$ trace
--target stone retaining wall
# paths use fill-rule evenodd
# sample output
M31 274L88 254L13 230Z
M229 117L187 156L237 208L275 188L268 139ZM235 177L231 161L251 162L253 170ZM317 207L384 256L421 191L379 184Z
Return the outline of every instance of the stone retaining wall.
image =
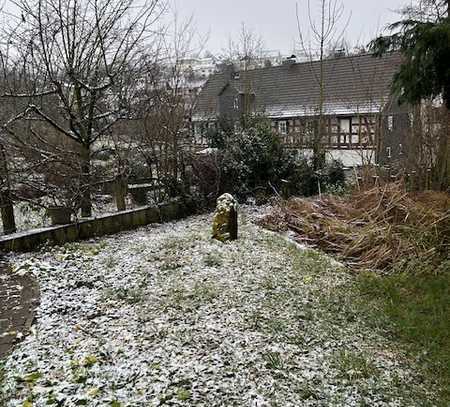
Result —
M0 237L0 252L9 252L14 251L21 252L34 250L38 248L43 244L60 245L69 242L116 233L153 223L160 223L179 219L192 214L195 212L195 203L177 203L179 202L161 205L157 207L144 207L137 209L124 211L109 215L105 215L71 224L66 225L49 227Z

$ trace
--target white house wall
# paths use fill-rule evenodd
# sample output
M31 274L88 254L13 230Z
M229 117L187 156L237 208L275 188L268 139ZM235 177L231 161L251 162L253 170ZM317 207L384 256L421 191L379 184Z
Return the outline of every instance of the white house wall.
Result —
M327 152L328 156L333 159L341 161L345 167L352 167L369 164L374 164L376 159L374 150L368 150L331 150Z
M342 162L345 167L355 167L363 165L371 164L375 164L375 151L372 149L363 149L347 150L331 149L326 151L326 159L329 161L334 160L338 160ZM308 158L312 158L312 150L308 149L302 149L301 154Z

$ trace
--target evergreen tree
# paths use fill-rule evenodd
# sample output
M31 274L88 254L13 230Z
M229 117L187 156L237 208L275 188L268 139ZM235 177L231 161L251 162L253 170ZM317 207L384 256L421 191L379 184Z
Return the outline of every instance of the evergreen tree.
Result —
M403 62L393 81L393 92L399 96L399 101L414 104L420 103L423 99L442 97L443 102L449 113L447 122L450 122L450 0L421 0L416 7L409 7L403 10L402 14L404 18L388 27L391 35L381 36L371 42L370 47L375 54L379 56L392 51L401 51L404 57ZM436 156L435 177L435 187L442 189L447 189L450 181L450 132L448 128L446 133L441 136Z
M391 35L378 37L371 44L371 48L377 56L395 50L400 50L406 59L394 79L394 89L400 96L401 100L413 103L419 102L424 98L442 96L446 107L450 110L450 19L449 14L450 0L440 1L434 0L416 9L408 8L403 11L405 18L393 24L389 28L392 33Z

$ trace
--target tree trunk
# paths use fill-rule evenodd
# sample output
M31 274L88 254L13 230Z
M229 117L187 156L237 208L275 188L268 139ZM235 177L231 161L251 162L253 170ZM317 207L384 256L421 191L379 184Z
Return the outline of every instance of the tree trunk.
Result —
M15 233L17 229L16 228L14 212L13 205L8 192L2 191L1 190L0 195L0 208L1 216L3 227L4 234L8 234Z
M319 103L318 122L315 127L314 135L313 154L313 169L317 171L321 170L325 165L325 152L322 143L322 138L324 135L324 109L325 93L324 70L324 59L325 33L325 9L326 5L324 0L322 0L321 7L321 25L320 48L320 61L319 88Z
M433 173L433 189L446 191L449 187L450 177L450 140L449 142L450 134L450 111L448 111L444 120L445 129L442 133L439 138L438 150L436 154L436 162L435 167Z
M321 117L314 121L313 138L313 144L312 148L313 152L312 161L314 171L319 171L324 168L326 155L323 147L321 142L322 132L323 127Z
M115 182L114 191L115 198L116 202L116 206L118 211L122 211L126 210L126 199L127 190L128 186L127 181L123 176L118 176Z
M90 145L81 145L81 173L80 182L81 204L81 217L91 217L92 215L91 185L91 172L90 149Z
M4 146L0 143L0 211L3 227L4 234L9 234L17 232L16 226L13 205L11 198L10 190L9 175Z

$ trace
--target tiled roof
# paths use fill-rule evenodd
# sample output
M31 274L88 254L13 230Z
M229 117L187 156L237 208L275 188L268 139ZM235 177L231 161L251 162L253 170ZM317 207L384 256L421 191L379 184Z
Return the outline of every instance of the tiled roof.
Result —
M314 114L318 109L320 94L320 61L313 62L295 63L240 72L238 79L234 79L234 75L229 71L214 74L208 81L200 93L194 113L194 118L200 119L217 116L218 96L228 83L238 90L246 89L256 95L256 109L271 117L288 117ZM323 60L325 93L324 107L326 113L343 114L351 112L366 112L377 111L388 102L390 94L390 88L393 76L400 66L401 59L400 53L393 53L377 59L370 54L351 56Z

